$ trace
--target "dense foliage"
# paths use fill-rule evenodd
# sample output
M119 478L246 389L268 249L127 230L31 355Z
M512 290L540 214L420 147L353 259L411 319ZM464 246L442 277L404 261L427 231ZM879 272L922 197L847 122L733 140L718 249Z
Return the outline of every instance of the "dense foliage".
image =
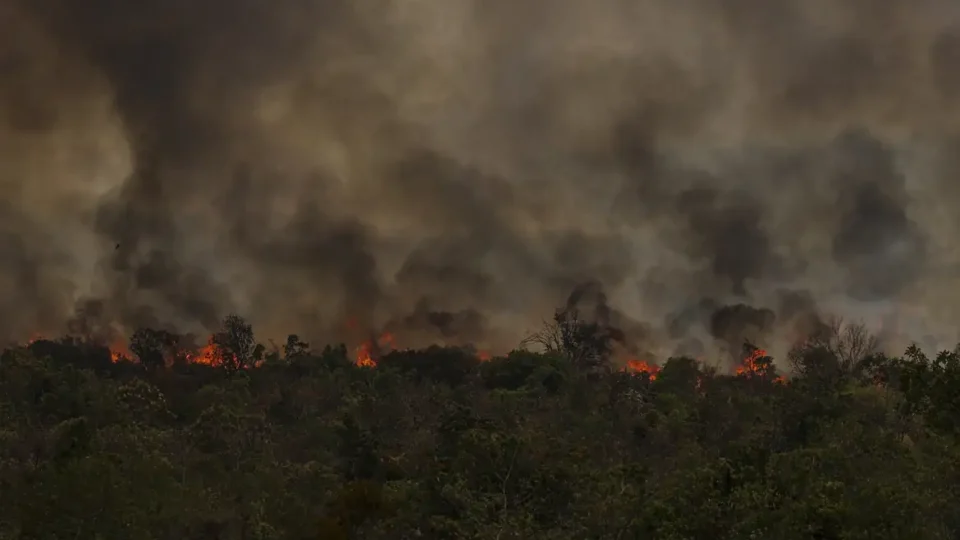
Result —
M560 346L542 354L522 350L481 362L472 351L443 347L387 353L374 368L357 366L344 346L313 351L294 336L273 355L256 346L242 320L232 319L217 340L222 361L215 365L162 359L176 340L163 332L141 331L130 341L135 361L113 361L107 349L77 341L41 341L5 352L0 362L0 538L19 539L580 539L746 540L751 539L953 539L960 535L960 354L944 352L931 361L914 347L901 358L849 357L828 346L810 346L791 356L794 368L785 383L768 361L738 374L721 374L685 357L668 360L656 375L621 372L585 358L582 348Z

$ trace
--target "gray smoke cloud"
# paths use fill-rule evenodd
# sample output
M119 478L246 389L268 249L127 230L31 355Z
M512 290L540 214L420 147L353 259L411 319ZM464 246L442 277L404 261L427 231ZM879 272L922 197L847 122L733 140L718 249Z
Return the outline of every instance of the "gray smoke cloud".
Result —
M946 0L673 1L339 0L0 0L0 301L5 315L0 334L11 339L71 328L126 334L141 324L207 332L228 311L245 315L265 338L293 332L315 339L338 339L390 327L412 342L462 339L499 349L512 347L582 283L601 283L607 300L652 354L709 349L745 328L783 349L812 315L837 313L881 327L892 342L917 333L952 346L960 318L959 184L960 116L960 5Z

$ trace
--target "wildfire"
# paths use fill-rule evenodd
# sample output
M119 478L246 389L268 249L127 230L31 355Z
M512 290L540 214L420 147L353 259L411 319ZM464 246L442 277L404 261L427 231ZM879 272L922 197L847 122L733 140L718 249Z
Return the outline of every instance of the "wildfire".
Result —
M207 365L214 365L217 361L217 348L212 342L208 342L208 344L193 352L186 352L184 355L188 362Z
M357 347L356 361L355 362L357 366L364 367L374 367L378 364L376 362L372 357L371 353L372 345L369 343L364 343Z
M129 357L125 353L118 349L111 346L110 351L111 359L114 363L119 362L124 359Z
M162 353L167 366L179 363L198 364L211 366L232 365L230 353L214 342L212 335L204 346L191 345L189 339L176 345L165 344ZM359 367L374 368L382 356L396 349L395 335L385 331L376 338L362 343L354 349L354 364ZM138 361L137 355L132 352L126 341L116 340L102 345L108 352L112 362ZM473 349L472 355L480 362L488 362L495 356L487 349ZM652 379L659 367L641 362L631 362L638 367L633 371L644 371L650 373ZM40 333L36 333L24 344L28 346L50 338ZM356 328L359 324L353 319L349 319L345 325L349 328ZM250 364L238 367L255 367L264 362L262 358Z
M178 348L174 350L167 350L165 354L168 365L179 360L194 364L200 364L214 366L224 363L224 351L214 343L212 336L206 345L196 348ZM393 334L389 332L383 332L378 338L360 344L355 350L355 365L362 367L376 367L380 356L395 349L395 339ZM122 342L115 342L106 347L114 363L136 358L126 344ZM492 358L492 354L484 349L475 353L478 360L483 362L488 361ZM27 341L27 346L46 339L44 335L37 333Z
M767 351L763 349L754 349L743 361L741 365L736 368L736 375L750 376L762 373L765 368L765 364L760 361L766 357L767 357Z
M769 359L767 351L763 349L758 348L753 350L743 361L741 365L736 368L736 375L746 377L763 376L769 368ZM777 383L783 383L786 381L781 375L773 380Z
M382 355L395 349L395 339L393 333L385 332L378 337L360 344L355 350L355 365L360 367L375 368ZM224 362L223 351L214 343L212 337L207 344L193 350L180 350L169 352L168 364L178 358L187 362L214 366ZM766 376L770 367L768 351L758 348L752 348L735 371L737 376L748 378ZM637 374L646 374L650 380L656 380L661 369L658 365L639 359L628 359L622 371ZM127 345L117 341L108 347L113 362L118 362L134 358ZM475 353L476 358L483 363L493 358L489 351L480 350ZM27 343L31 344L47 339L44 335L37 333L30 338ZM778 376L772 381L781 384L786 382L784 376Z
M381 355L384 350L388 351L394 349L394 338L392 334L388 332L384 332L379 338L363 343L357 347L355 365L362 367L377 367L377 358Z
M624 371L635 373L646 373L649 377L650 380L655 380L660 370L660 367L642 360L632 359L627 361Z

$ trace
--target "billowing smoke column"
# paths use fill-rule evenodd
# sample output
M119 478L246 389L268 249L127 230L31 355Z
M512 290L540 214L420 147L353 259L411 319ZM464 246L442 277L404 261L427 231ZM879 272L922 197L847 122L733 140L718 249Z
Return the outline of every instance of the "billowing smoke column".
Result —
M903 334L951 346L960 320L960 252L954 240L960 223L960 160L960 5L947 0L765 1L379 0L0 0L0 301L3 337L20 340L35 332L127 333L141 324L204 332L228 311L245 315L263 335L339 339L388 327L402 329L409 341L469 341L493 348L512 347L582 283L598 284L640 351L697 353L744 338L786 345L812 316L833 312L880 326L892 339Z

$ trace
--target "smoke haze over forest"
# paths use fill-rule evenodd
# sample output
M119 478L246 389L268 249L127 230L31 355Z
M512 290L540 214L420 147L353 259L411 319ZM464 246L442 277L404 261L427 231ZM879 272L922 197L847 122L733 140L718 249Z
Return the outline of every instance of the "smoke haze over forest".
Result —
M377 0L0 0L0 301L4 315L0 337L18 341L38 332L127 333L142 324L199 332L211 329L225 313L241 313L265 336L339 340L390 326L413 346L446 339L509 349L583 283L598 282L628 336L657 355L710 349L713 337L764 340L776 350L795 337L812 315L836 314L865 321L897 347L900 333L949 348L960 338L960 182L960 3L944 0L623 1Z

